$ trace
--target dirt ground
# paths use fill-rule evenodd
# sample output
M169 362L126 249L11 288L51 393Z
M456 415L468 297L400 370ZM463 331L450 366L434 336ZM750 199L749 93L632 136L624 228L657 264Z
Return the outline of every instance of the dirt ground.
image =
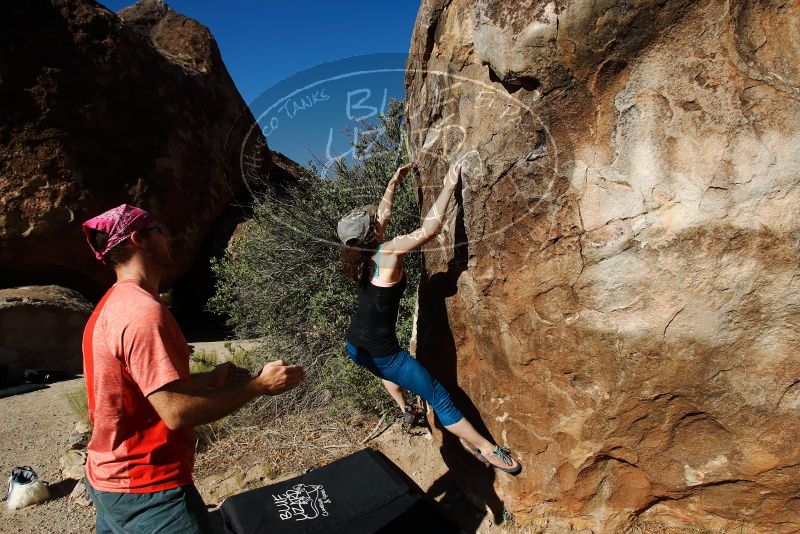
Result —
M71 410L65 396L69 392L84 386L82 378L52 384L45 389L0 399L0 475L5 495L6 479L14 467L29 465L37 472L41 479L49 483L51 499L42 505L33 506L11 512L3 505L0 520L0 533L84 533L94 531L94 510L90 507L82 507L69 501L67 497L77 482L72 480L62 481L59 459L67 448L67 440L77 419Z
M15 466L30 465L50 487L51 499L46 503L12 512L1 506L0 533L84 533L94 531L94 509L70 502L68 496L77 482L71 480L62 480L59 459L67 448L67 440L77 420L65 398L68 393L85 386L81 378L52 384L44 389L0 399L0 476L4 480ZM470 525L477 525L486 514L475 509L464 499L453 499L455 488L442 484L447 471L428 432L420 430L413 436L401 431L399 424L382 424L376 427L377 419L366 419L344 430L352 438L336 446L335 453L323 459L322 464L366 446L379 449L412 477L424 491L438 481L439 497L448 496L448 513L456 518L467 519ZM215 502L204 482L214 475L214 470L208 467L207 455L200 453L198 459L196 483L208 502ZM262 479L257 485L264 485L297 473L284 473L280 476ZM479 532L500 532L488 519ZM251 456L262 456L268 452L259 451L255 441L252 450L246 452ZM378 435L361 445L362 438L372 434Z
M254 458L271 460L262 463L264 475L250 480L246 488L259 487L299 474L309 468L317 467L368 446L379 450L412 478L421 489L440 502L445 513L468 533L549 534L549 529L516 527L512 522L497 525L495 516L487 510L477 508L454 485L439 449L427 429L415 429L413 434L405 433L398 423L379 422L377 417L357 416L333 425L309 414L281 421L280 428L249 428L221 440L208 450L198 454L195 472L195 482L207 503L219 503L226 496L241 491L242 487L231 487L221 495L219 491L226 483L242 477ZM94 531L94 509L70 502L68 496L76 484L74 480L62 480L59 459L67 448L67 441L77 420L66 399L68 393L84 386L82 378L53 384L44 389L0 399L0 476L3 482L15 466L31 465L49 485L52 498L46 503L12 512L0 505L0 533L82 533ZM638 530L636 534L707 534L707 530L670 528L649 523ZM306 448L276 447L270 436L279 441L292 441L293 436L302 441ZM219 461L219 457L231 457L225 450L226 445L236 450L236 462L225 464ZM275 466L287 466L286 456L293 457L293 463L282 472Z

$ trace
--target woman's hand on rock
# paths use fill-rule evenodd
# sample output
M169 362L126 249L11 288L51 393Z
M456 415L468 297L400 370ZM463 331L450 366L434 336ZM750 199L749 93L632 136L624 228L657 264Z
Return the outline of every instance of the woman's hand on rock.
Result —
M399 185L403 180L406 175L412 167L412 163L407 163L397 169L391 181L394 183Z
M454 190L461 177L461 172L462 166L461 162L458 162L453 165L450 168L444 179L444 187L447 187Z

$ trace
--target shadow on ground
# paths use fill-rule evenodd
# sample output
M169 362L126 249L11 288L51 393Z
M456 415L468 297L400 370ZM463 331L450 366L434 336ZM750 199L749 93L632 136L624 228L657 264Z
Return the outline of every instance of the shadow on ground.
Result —
M70 479L65 479L52 484L48 484L49 498L48 500L55 500L60 499L69 495L78 483L76 480Z

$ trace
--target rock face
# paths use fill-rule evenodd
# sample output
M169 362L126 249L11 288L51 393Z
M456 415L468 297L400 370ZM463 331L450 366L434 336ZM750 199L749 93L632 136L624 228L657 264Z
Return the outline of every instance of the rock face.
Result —
M465 0L424 0L418 15L406 76L411 151L421 167L420 194L426 210L436 196L450 161L464 156L463 182L442 234L425 249L426 281L421 288L417 348L419 358L454 389L468 416L484 424L499 443L512 446L526 469L516 478L479 472L446 436L443 451L462 487L497 510L505 506L521 522L613 533L645 520L715 528L754 527L759 533L800 531L800 336L800 272L798 268L800 221L800 78L799 4L786 2L645 0L616 2Z
M228 74L213 38L206 27L175 12L159 0L143 0L116 15L90 0L36 0L4 3L0 10L0 235L0 287L45 282L77 288L95 297L110 280L112 273L95 262L84 241L79 225L84 219L126 201L153 210L173 233L178 275L188 268L209 228L237 193L244 190L243 176L261 178L269 172L270 158L263 135L249 132L253 119Z
M31 286L0 290L0 384L19 381L23 377L24 369L49 368L77 373L82 371L82 357L81 346L83 330L93 307L76 291L56 286Z

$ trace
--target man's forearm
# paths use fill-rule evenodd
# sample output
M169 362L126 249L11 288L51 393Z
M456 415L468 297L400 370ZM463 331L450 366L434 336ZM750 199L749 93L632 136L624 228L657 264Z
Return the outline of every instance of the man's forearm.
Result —
M192 390L199 390L206 389L211 387L212 373L210 372L202 372L198 373L193 373L190 375L191 385Z
M162 420L171 430L205 424L229 415L254 398L263 395L276 395L295 387L304 379L304 371L301 366L287 365L281 359L265 365L258 376L240 381L237 377L237 368L231 364L221 364L214 372L234 382L230 385L195 390L189 380L174 380L146 397ZM244 375L250 375L244 369Z
M222 418L236 411L248 402L261 394L254 379L247 382L214 389L207 389L193 390L188 388L184 391L168 391L168 412L167 417L162 417L169 428L191 427L209 423Z

